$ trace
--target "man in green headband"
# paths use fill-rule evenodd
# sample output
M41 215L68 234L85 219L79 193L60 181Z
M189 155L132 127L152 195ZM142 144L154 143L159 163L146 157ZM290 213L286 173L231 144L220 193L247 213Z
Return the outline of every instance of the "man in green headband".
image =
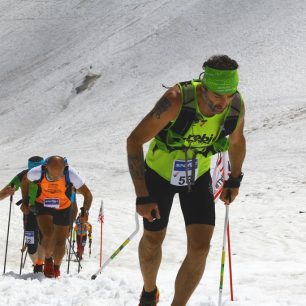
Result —
M144 283L139 306L157 305L159 298L159 292L156 285L157 276L162 256L162 244L165 237L174 195L178 193L184 218L187 236L187 254L179 270L175 283L175 291L172 306L182 306L186 304L200 281L203 274L215 223L215 215L214 198L210 172L211 156L217 152L228 150L231 164L231 177L226 181L220 198L226 204L233 202L238 194L242 176L242 166L246 152L245 139L243 134L244 118L244 104L241 95L238 91L238 65L236 61L225 55L216 55L208 59L203 66L204 71L200 79L179 83L167 90L152 110L138 125L132 132L127 140L128 163L136 194L136 211L143 217L144 231L139 247L139 260ZM148 151L144 160L143 145L151 139Z

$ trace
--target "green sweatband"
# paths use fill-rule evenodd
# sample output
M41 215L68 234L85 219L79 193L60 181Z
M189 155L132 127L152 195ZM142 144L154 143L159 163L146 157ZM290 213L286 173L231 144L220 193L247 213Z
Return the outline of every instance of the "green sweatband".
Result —
M239 81L238 70L220 70L208 67L205 67L205 69L204 76L202 80L202 84L207 87L207 89L221 95L228 94L232 94L236 92Z

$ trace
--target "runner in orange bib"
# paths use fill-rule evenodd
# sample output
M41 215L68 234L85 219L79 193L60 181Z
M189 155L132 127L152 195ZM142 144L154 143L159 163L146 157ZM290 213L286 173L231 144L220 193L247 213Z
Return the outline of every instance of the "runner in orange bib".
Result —
M27 196L30 182L36 183L38 187L35 209L37 217L38 224L43 236L42 243L45 253L45 259L44 274L48 277L56 277L60 276L60 265L65 252L65 242L69 235L69 228L72 223L72 201L74 189L85 198L81 209L83 222L88 221L88 214L92 201L92 194L85 184L83 179L79 176L75 170L68 165L65 158L58 156L51 156L46 161L45 165L36 167L29 171L22 183L23 209L27 210L28 205Z

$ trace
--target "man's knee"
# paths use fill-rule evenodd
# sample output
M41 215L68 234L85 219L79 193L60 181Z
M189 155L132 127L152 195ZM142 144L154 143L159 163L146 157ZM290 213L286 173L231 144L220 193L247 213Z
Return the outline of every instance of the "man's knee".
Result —
M188 245L187 249L188 251L188 255L194 257L195 259L198 258L202 260L206 258L209 252L210 247L210 243L214 228L213 226L196 224L197 225L191 225L187 227Z
M48 241L52 239L53 238L53 234L54 234L52 230L47 230L43 232L43 239L40 239L42 242L47 240Z
M141 244L146 248L151 249L155 249L160 248L160 247L162 244L165 237L166 231L166 229L164 229L160 231L147 231L145 230L141 240Z
M205 259L207 256L209 252L210 248L210 241L197 241L199 242L195 242L188 244L188 256L192 256L193 258L197 258L201 260Z

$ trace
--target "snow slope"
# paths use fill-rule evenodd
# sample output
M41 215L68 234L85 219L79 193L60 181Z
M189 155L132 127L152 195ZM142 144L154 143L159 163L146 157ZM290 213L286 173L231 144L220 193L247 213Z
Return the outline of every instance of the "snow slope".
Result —
M246 135L248 143L248 155L244 165L245 177L240 197L231 209L235 302L229 302L228 281L224 287L225 305L262 306L286 305L297 306L306 304L306 266L304 258L306 251L306 212L305 203L306 171L305 167L306 87L305 33L306 27L306 3L302 0L263 0L259 1L241 0L214 0L169 1L41 0L0 0L0 110L1 132L0 144L1 160L0 185L6 184L8 180L24 167L28 156L60 154L67 156L70 162L85 178L95 197L91 215L94 231L93 255L85 260L82 272L77 276L75 264L69 277L64 274L60 280L32 279L29 261L23 276L18 275L22 234L20 212L15 207L12 216L8 267L8 275L0 277L0 305L22 305L28 296L33 305L136 305L142 285L137 259L137 245L140 233L103 274L94 282L89 278L99 265L99 226L96 220L101 198L105 202L104 258L108 257L134 229L134 194L126 163L125 140L132 129L151 108L163 92L162 84L169 85L198 76L203 61L212 54L224 53L233 57L240 63L241 91L245 98L247 109ZM183 221L178 205L174 205L164 248L164 256L158 283L161 290L161 305L169 305L172 299L174 278L185 253L185 237ZM204 278L188 305L217 305L217 300L224 207L217 203L217 224ZM1 242L0 263L3 263L7 221L8 199L0 204ZM89 72L101 75L91 89L77 95L75 89Z

